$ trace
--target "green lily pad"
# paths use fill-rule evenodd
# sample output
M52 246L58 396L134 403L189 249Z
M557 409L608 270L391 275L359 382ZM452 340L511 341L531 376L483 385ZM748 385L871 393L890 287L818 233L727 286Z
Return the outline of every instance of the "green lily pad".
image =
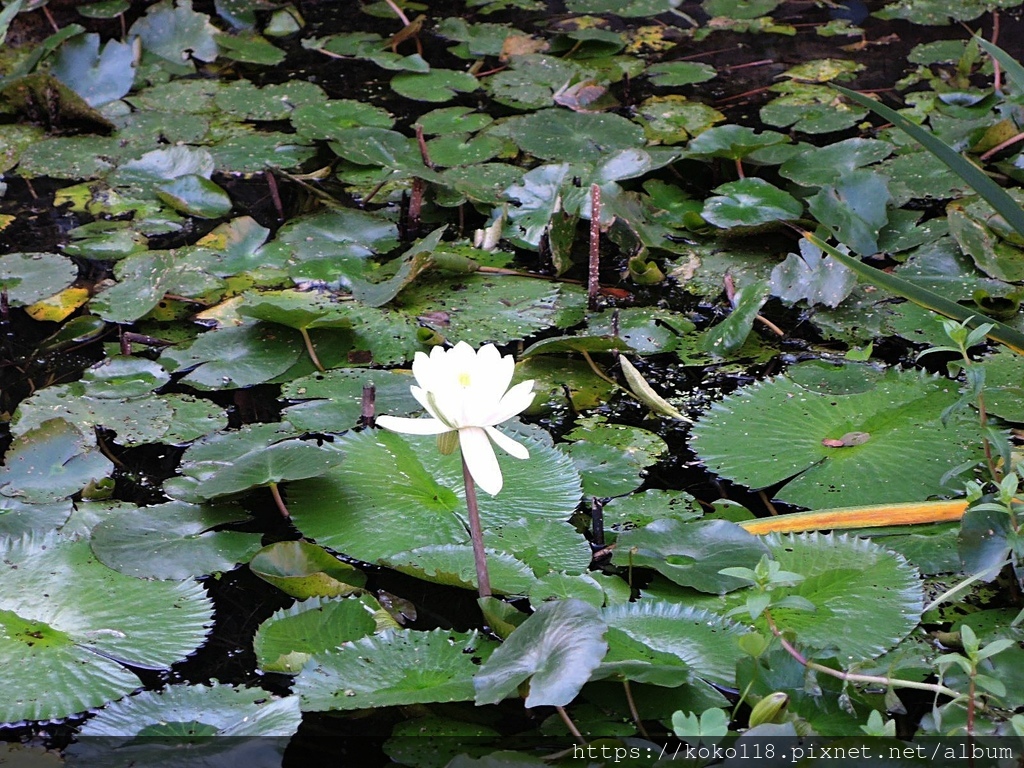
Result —
M700 506L690 494L680 491L653 489L610 500L603 508L605 528L638 528L660 519L672 519L684 522L698 519L704 514Z
M401 96L418 101L437 102L448 102L461 93L468 93L476 90L479 86L477 79L471 74L461 71L432 68L428 73L404 72L393 77L391 81L391 88Z
M274 84L258 87L246 80L238 80L228 84L215 95L215 104L220 110L244 119L265 121L274 120L284 120L293 117L296 110L302 106L322 104L328 100L321 86L302 80L292 80L279 84Z
M52 253L8 253L0 257L0 290L5 291L11 306L28 305L57 293L72 284L77 277L78 270L74 263L66 257Z
M572 599L542 603L533 615L517 628L481 667L474 680L476 705L494 704L516 693L520 684L530 679L529 693L524 701L526 706L566 706L573 700L598 666L609 648L603 637L607 628L597 608L579 600Z
M646 74L653 84L660 87L675 87L708 81L717 75L715 68L706 64L694 62L677 61L656 64L647 68Z
M782 95L777 97L760 109L760 117L766 124L778 127L791 126L793 130L811 134L829 133L846 129L856 124L867 115L867 110L859 106L853 106L842 100L836 92L827 86L793 81L770 87L774 91L781 91Z
M877 242L880 229L887 223L887 204L892 200L885 177L867 170L853 170L842 173L832 185L826 186L808 200L809 209L816 219L833 230L837 239L848 245L856 252L862 255L871 255L879 251Z
M943 412L958 399L957 387L950 381L893 369L868 391L844 395L826 394L807 389L784 377L748 386L713 406L693 428L694 445L700 458L712 471L753 488L763 488L793 477L777 494L775 498L806 507L823 508L915 501L946 491L941 481L946 472L980 456L976 427L964 415L950 417L943 425ZM837 440L854 431L870 435L861 445L833 447L823 441Z
M394 301L399 309L447 337L477 345L490 341L500 343L523 337L554 324L559 320L559 302L564 298L573 299L581 293L567 286L554 286L543 281L511 276L477 275L451 277L434 274L426 275L405 289Z
M121 98L131 90L135 74L134 53L132 45L109 39L100 53L100 38L98 34L91 33L68 39L60 48L51 68L52 74L81 96L92 107L98 107Z
M159 184L155 188L158 197L176 211L201 218L212 219L227 215L231 211L232 205L230 198L222 188L207 178L197 175L184 175Z
M434 437L412 437L379 430L345 435L336 443L344 452L346 461L323 476L289 485L288 504L296 524L305 535L348 556L372 563L388 556L426 546L469 543L468 532L462 516L464 487L459 452L444 457L437 450ZM529 460L499 459L504 477L504 490L497 496L480 495L478 501L485 530L516 522L525 514L531 519L561 521L568 520L579 499L579 479L569 460L550 447L529 441ZM382 475L391 479L388 483L380 483ZM499 542L489 539L492 548Z
M782 570L801 574L805 579L795 586L778 588L778 597L797 596L810 601L815 607L815 611L803 611L780 607L772 609L772 615L781 629L795 631L803 644L820 649L836 649L840 658L875 658L893 647L917 626L923 605L922 585L918 571L902 557L868 540L844 535L807 534L769 537L766 543ZM738 603L746 598L746 590L729 596L726 603ZM872 627L871 632L848 632L844 629L853 626Z
M760 149L789 141L787 136L773 131L757 132L749 128L737 125L728 125L708 129L695 138L686 149L686 157L696 159L719 158L738 160Z
M634 351L640 355L649 355L673 351L677 347L681 337L694 331L696 327L691 320L682 313L664 309L644 307L627 307L616 311L618 335ZM588 330L593 333L607 333L611 331L612 318L606 314L592 316L588 321Z
M247 688L215 683L211 686L173 685L158 691L145 691L107 706L85 724L79 734L80 740L66 751L67 766L109 765L111 750L134 766L180 765L182 747L186 743L190 761L198 760L210 764L235 759L241 737L259 737L258 760L282 759L288 738L297 731L301 720L298 697L269 695L259 687Z
M853 138L802 152L783 162L779 169L779 174L803 186L823 186L832 185L842 174L883 160L893 152L895 147L888 142L871 139Z
M422 547L406 552L401 552L381 558L379 563L395 570L435 583L475 590L477 583L473 547L468 544L440 544ZM513 595L526 595L536 581L536 576L528 565L507 551L502 552L491 550L487 552L487 568L492 588L496 594Z
M49 420L17 437L12 443L4 458L4 463L0 470L0 495L32 503L43 503L56 501L75 495L91 482L102 480L110 475L114 466L87 437L74 426L60 418Z
M308 711L346 710L468 700L474 696L473 678L484 661L491 656L496 644L474 632L469 634L439 630L425 632L397 630L344 643L336 649L316 654L313 661L296 678L293 691L300 696L303 710Z
M720 569L739 566L753 568L767 551L762 541L733 523L719 520L696 522L683 522L677 519L659 519L643 527L622 532L619 536L613 558L615 564L624 567L644 567L653 568L676 583L704 592L721 594L741 588L748 583L734 577L720 574Z
M365 583L365 574L350 565L339 560L321 547L302 541L282 541L268 545L255 554L249 564L250 570L260 578L272 584L291 596L303 600L312 597L333 597L344 596L359 590Z
M215 60L218 52L215 38L216 28L211 24L208 15L193 11L191 1L179 0L162 0L148 8L146 14L134 23L130 30L130 36L139 37L145 50L179 66L190 57L206 62Z
M44 503L28 503L15 498L0 494L0 535L8 540L14 540L24 536L41 535L61 527L68 519L72 511L72 501L66 500Z
M747 178L724 184L714 190L715 196L708 198L700 215L703 219L720 228L751 227L773 222L792 220L800 217L803 211L803 204L777 187L759 178Z
M552 572L534 583L530 589L529 595L531 606L535 609L545 602L556 600L578 599L600 609L605 603L605 593L599 582L588 574L578 574L574 575L558 572Z
M100 562L122 573L139 578L181 580L231 570L237 563L247 561L260 546L258 534L214 529L226 524L239 521L240 510L211 508L175 502L129 510L107 518L91 531L91 547Z
M585 440L578 440L563 449L566 454L571 457L583 480L583 494L588 497L593 496L604 498L624 495L638 488L643 482L642 470L656 461L655 457L628 448L624 450L613 445Z
M266 447L260 447L233 458L230 464L224 466L210 476L202 478L194 490L203 498L213 498L236 493L256 487L319 476L343 460L344 456L329 443L319 446L311 442L300 440L285 440Z
M737 640L745 632L741 627L709 612L674 603L644 601L609 607L601 613L609 628L608 635L609 653L595 676L612 676L659 685L677 685L697 677L724 686L734 685L736 663L743 655Z
M525 116L512 118L504 124L503 129L512 140L523 150L539 158L547 160L598 163L615 150L641 148L645 142L642 128L627 119L611 114L583 113L557 109L547 109Z
M242 31L235 34L216 34L215 38L220 54L229 59L240 62L270 66L281 63L286 58L286 53L262 36L250 31Z
M291 331L283 333L281 327L270 324L257 323L205 332L186 348L167 348L159 359L170 370L193 370L184 378L187 383L199 389L210 390L248 387L271 379L289 369L304 351L301 336Z
M664 95L647 98L637 109L637 119L644 127L646 136L653 142L664 144L676 144L707 131L717 123L726 120L725 114L699 101L691 101L679 94Z
M363 595L340 599L326 599L314 598L297 603L291 607L277 611L258 628L254 642L254 649L260 669L269 672L298 673L314 654L330 651L344 643L364 637L380 630L380 614L390 617L371 596Z
M315 374L288 382L282 388L282 396L293 401L301 401L284 409L281 414L297 428L313 431L342 432L355 426L361 415L363 385L374 384L377 411L405 417L418 411L423 407L410 395L409 386L414 382L409 375L394 371L342 368Z
M269 169L292 169L300 166L316 154L316 148L295 142L295 135L276 132L252 132L229 137L211 145L209 149L218 171L226 173L255 173Z
M488 548L514 554L516 558L530 566L536 576L543 577L556 572L578 575L588 571L592 558L592 551L585 537L571 523L553 520L543 520L528 516L491 526L484 531L484 543Z
M837 262L805 239L799 241L799 254L790 253L783 262L772 270L770 283L772 294L789 303L805 300L810 307L819 304L834 308L846 298L857 284L857 276L848 268Z
M290 117L298 135L305 139L336 139L340 131L359 126L366 126L387 129L392 127L394 120L385 110L356 100L331 100L321 103L307 104L297 107Z
M53 536L0 542L0 562L5 588L0 600L0 650L7 683L19 693L0 702L0 722L62 718L128 694L139 686L139 679L122 664L162 669L191 653L205 640L212 617L212 605L199 583L147 581L123 575L104 566L93 557L87 541L62 539Z
M985 372L985 405L987 412L1011 422L1020 423L1024 421L1024 360L1020 355L1008 350L1002 350L983 360Z

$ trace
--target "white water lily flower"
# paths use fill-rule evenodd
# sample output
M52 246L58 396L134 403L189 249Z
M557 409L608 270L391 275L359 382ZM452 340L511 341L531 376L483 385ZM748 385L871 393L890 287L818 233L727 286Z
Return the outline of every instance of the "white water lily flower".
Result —
M502 489L503 479L491 441L515 458L526 459L530 457L527 448L497 430L495 426L521 413L533 402L533 380L525 381L509 389L515 366L512 356L501 356L496 347L488 344L475 351L468 343L460 342L450 350L434 347L429 356L421 352L416 353L412 369L419 386L410 386L411 392L433 418L421 419L380 416L375 420L379 426L398 432L423 435L439 435L439 445L445 445L444 436L451 435L453 450L456 434L467 467L475 482L490 495L496 495Z

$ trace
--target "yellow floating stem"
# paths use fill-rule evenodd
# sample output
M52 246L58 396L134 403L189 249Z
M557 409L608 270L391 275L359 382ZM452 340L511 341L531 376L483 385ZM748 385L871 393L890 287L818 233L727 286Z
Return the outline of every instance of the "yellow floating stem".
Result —
M790 514L741 522L740 526L752 534L761 535L772 533L789 533L828 529L837 530L846 529L910 525L956 521L961 519L968 505L966 499L954 500L850 507Z

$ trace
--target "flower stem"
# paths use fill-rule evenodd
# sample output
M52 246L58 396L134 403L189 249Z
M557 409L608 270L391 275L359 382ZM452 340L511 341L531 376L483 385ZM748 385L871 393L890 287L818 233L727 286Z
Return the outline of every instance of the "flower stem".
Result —
M478 593L480 597L488 597L492 595L487 566L477 500L475 485L464 456L461 454L466 499L478 586Z

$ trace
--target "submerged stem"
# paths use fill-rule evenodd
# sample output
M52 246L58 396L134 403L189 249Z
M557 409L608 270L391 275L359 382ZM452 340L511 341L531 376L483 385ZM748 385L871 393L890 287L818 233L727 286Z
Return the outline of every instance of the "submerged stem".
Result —
M492 595L484 548L482 528L480 521L475 485L464 456L460 448L471 537L478 584L478 593L480 597L488 597Z
M268 485L276 506L284 518L290 518L290 514L282 497L277 483L272 482Z
M325 370L318 357L310 336L307 329L303 328L298 328L299 331L304 341L308 355L315 366L320 372L324 372Z

